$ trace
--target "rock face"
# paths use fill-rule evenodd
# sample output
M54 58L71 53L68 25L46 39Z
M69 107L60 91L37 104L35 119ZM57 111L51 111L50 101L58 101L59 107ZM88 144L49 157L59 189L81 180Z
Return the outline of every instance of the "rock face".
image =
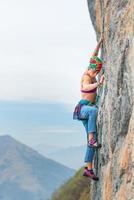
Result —
M102 141L103 147L96 155L95 162L95 166L100 179L98 183L93 183L91 191L92 200L134 200L134 136L133 138L134 130L134 109L133 105L134 101L134 0L88 0L88 5L91 18L94 27L98 38L99 39L101 33L103 34L105 39L102 50L102 55L104 62L105 83L101 92L100 105L98 113L97 126L98 124L98 140Z

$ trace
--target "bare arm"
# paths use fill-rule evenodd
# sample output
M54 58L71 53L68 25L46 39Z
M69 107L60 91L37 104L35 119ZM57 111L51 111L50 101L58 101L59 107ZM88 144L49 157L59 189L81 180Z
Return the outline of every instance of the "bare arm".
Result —
M102 42L104 40L101 38L96 47L92 55L93 56L97 56Z
M97 83L89 83L89 77L87 76L85 76L83 81L82 86L83 86L82 89L86 91L94 89L98 87L99 83L95 82Z

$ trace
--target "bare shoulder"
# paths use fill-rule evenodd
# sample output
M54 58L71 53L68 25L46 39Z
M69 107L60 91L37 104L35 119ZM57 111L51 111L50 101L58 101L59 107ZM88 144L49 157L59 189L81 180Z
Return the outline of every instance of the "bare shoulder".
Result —
M92 81L90 76L86 74L83 74L82 79L82 81L91 83Z

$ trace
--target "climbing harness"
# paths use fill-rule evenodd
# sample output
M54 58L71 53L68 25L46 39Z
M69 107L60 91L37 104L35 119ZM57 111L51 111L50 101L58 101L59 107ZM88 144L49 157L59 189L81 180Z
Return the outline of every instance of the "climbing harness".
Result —
M81 117L80 112L83 105L87 105L91 106L96 105L88 100L83 99L79 101L74 110L73 115L73 119L76 120L85 120L85 118Z

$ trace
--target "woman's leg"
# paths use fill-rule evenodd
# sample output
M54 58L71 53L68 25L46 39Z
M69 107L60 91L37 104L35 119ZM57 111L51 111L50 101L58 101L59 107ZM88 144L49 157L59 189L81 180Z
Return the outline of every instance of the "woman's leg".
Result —
M92 165L94 164L92 164L95 151L95 149L89 147L88 144L88 120L84 120L83 123L84 126L87 134L87 147L85 157L85 161L87 164L88 169L91 170L93 166Z
M88 134L90 139L92 139L94 135L94 134L97 130L96 122L97 116L97 108L93 106L89 109L88 113L89 111L88 115L89 113L88 118Z
M90 146L89 145L89 141L92 139L96 140L96 134L97 128L96 123L97 111L96 107L92 107L86 106L82 108L81 116L86 118L87 116L87 119L85 120L83 120L83 124L86 130L87 136L87 148L85 157L85 161L87 164L87 168L86 166L83 174L83 175L92 178L92 179L97 181L98 179L99 181L98 177L96 177L92 169L93 169L93 160L95 152L95 149Z
M93 142L95 147L96 145L97 147L97 143L94 143L95 137L94 136L97 131L96 121L97 115L97 107L93 106L83 106L81 110L81 117L86 117L84 118L88 119L88 124L86 128L87 133L88 137L88 141L90 141L91 145Z
M98 147L96 146L101 147L96 144L98 143L94 141L96 141L96 137L97 127L96 123L97 115L97 111L98 111L96 107L92 106L94 107L90 108L89 112L88 121L88 131L87 129L88 133L88 139L89 145L93 146L94 147Z
M86 120L83 120L83 124L86 130L87 136L87 148L85 158L85 162L86 162L89 169L92 169L92 164L94 156L95 150L96 149L91 148L88 144L88 143L91 139L95 139L96 141L96 136L97 128L96 124L97 112L97 108L94 106L83 106L81 110L81 116L87 118Z
M87 164L87 165L84 170L83 176L89 177L94 180L97 181L100 179L94 174L93 169L93 160L95 152L95 149L90 147L89 148L88 141L88 120L85 120L83 123L84 126L86 130L87 134L87 148L85 157L85 161ZM94 134L94 137L96 137L96 134Z

